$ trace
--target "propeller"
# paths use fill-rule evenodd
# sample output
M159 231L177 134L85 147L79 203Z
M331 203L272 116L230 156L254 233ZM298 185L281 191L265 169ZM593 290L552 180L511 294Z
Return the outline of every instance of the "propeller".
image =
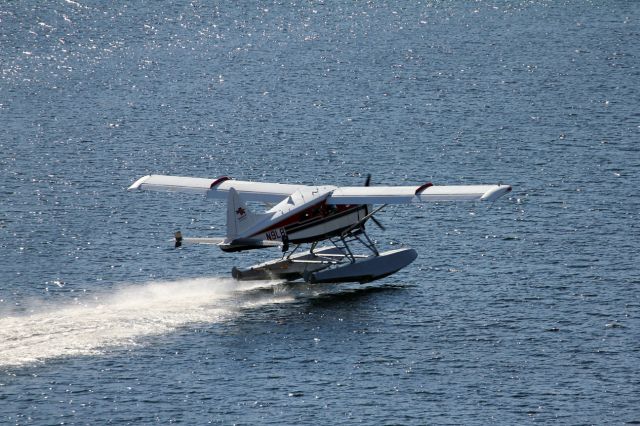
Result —
M382 231L386 230L386 227L372 215L369 217ZM369 187L371 185L371 181L372 175L369 173L366 178L364 185L365 187Z

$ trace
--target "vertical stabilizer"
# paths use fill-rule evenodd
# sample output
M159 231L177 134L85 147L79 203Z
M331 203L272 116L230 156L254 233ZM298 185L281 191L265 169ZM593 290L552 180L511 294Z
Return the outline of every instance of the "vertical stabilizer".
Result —
M251 237L246 233L252 228L266 215L262 214L256 214L250 211L245 202L240 197L237 191L233 187L229 189L227 204L227 239L230 241L240 238Z

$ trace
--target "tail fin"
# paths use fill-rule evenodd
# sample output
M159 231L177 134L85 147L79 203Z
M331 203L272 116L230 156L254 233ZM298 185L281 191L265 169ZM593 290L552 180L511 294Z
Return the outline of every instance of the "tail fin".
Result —
M250 237L250 235L245 235L246 231L250 230L257 223L263 218L264 214L256 214L250 211L245 202L240 198L238 193L234 188L230 188L229 190L227 202L227 239L230 241L240 238Z

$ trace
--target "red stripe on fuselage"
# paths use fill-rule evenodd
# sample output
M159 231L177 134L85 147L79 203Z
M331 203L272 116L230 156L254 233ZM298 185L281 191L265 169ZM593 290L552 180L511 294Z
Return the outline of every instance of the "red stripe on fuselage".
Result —
M364 207L365 209L367 205L328 205L324 200L298 213L284 219L254 234L252 237L259 238L265 234L266 239L282 239L282 228L286 234L293 230L297 232L312 226L335 219ZM274 236L278 238L270 238L269 234Z

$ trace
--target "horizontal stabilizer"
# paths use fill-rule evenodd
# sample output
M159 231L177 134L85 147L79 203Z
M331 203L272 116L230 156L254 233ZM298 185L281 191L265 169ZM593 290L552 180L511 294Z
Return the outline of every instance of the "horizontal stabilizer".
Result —
M264 240L245 238L239 238L231 241L230 245L242 245L253 246L261 248L268 247L277 247L282 246L282 242L278 240Z
M221 243L225 240L224 238L208 237L186 237L182 239L182 243L200 244L211 245L216 245Z
M276 240L263 240L247 238L240 238L227 242L229 241L219 244L219 246L223 251L228 252L236 252L249 250L256 249L268 248L273 247L280 247L284 244L280 241Z
M222 250L229 251L240 251L254 249L273 247L279 247L283 245L282 241L273 240L264 240L248 238L238 238L231 241L225 238L217 237L183 237L180 231L175 232L175 247L179 247L186 243L191 244L218 245Z
M216 237L183 237L181 231L177 231L174 235L175 241L175 247L180 247L183 243L196 244L217 245L222 243L226 240L224 238Z

